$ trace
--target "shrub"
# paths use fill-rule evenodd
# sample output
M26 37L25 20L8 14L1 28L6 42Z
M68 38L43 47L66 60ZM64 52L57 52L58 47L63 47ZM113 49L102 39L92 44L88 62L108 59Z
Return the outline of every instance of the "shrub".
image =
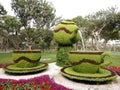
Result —
M69 54L68 56L69 51L71 51L73 49L72 46L70 47L71 46L67 47L60 47L59 45L59 50L57 52L57 57L56 55L57 59L57 65L60 66L70 65L69 58Z

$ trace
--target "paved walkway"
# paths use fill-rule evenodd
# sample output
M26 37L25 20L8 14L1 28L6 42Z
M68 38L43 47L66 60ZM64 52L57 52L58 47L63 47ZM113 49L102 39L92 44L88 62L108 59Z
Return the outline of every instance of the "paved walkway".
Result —
M56 65L55 63L51 63L50 65L49 63L49 68L47 70L40 73L29 75L16 76L5 74L4 70L1 68L0 69L0 78L9 79L17 79L15 80L23 79L27 79L37 77L37 76L48 75L50 76L50 78L54 79L55 82L64 86L70 88L74 90L120 90L120 77L118 77L116 81L115 79L111 84L103 85L91 85L75 82L74 82L64 77L60 74L60 70L61 68L57 66Z

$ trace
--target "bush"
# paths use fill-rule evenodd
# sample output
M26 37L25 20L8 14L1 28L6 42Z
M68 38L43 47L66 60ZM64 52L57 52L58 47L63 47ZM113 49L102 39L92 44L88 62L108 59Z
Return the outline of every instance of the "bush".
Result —
M70 51L74 48L72 46L66 47L60 47L59 45L58 49L59 48L57 52L57 57L56 55L57 61L57 65L59 66L63 66L70 65L69 56L68 54L69 52Z

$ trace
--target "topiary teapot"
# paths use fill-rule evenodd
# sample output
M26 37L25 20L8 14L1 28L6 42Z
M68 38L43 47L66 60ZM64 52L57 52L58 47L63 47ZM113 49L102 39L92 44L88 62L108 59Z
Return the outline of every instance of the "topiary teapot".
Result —
M71 45L77 42L80 38L80 36L78 32L79 29L78 26L76 26L74 22L70 20L65 20L60 23L61 24L56 25L54 32L54 38L56 42L60 45Z

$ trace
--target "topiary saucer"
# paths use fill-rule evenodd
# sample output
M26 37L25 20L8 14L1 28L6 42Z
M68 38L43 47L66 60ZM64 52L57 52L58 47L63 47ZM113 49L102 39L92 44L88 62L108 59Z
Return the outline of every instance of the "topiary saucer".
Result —
M61 70L61 74L66 77L70 79L76 80L79 81L87 81L90 82L88 81L93 82L99 83L100 82L105 82L110 81L116 79L117 75L113 72L109 70L102 68L101 68L99 73L92 74L88 73L81 73L77 72L72 69L72 66L67 66L69 67L63 67Z
M48 68L48 64L46 63L38 62L38 65L33 67L27 68L21 68L16 66L16 64L13 64L5 66L4 69L6 73L15 74L24 74L33 73L45 70Z

